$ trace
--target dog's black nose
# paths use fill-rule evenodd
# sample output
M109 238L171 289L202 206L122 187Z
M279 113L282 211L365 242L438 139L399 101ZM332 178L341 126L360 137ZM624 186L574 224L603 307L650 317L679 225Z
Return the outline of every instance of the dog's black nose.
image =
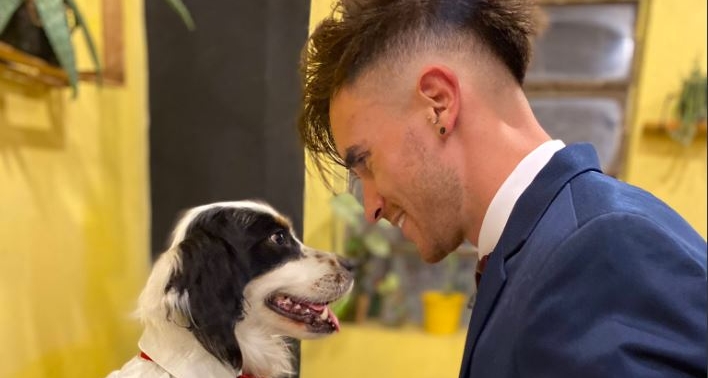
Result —
M339 256L337 258L338 263L345 269L348 271L354 271L356 267L356 263L352 260Z

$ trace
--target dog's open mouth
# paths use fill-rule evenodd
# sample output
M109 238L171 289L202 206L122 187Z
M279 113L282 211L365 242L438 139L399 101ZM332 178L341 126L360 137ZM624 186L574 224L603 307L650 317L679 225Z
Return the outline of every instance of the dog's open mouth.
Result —
M305 324L310 332L319 333L331 333L340 330L339 321L335 314L327 307L328 303L315 303L305 300L299 299L283 294L277 294L267 299L266 304L270 308L279 314L288 318Z

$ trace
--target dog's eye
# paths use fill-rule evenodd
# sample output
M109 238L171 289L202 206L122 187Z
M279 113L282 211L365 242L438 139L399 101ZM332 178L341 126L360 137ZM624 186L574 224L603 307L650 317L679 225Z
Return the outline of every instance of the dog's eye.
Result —
M285 234L281 231L280 231L271 235L269 239L272 242L278 245L282 245L286 244L287 240Z

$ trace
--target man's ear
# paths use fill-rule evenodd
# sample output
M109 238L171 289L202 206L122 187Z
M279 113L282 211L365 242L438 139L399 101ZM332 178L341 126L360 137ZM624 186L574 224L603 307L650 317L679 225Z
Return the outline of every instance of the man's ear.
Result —
M455 127L459 112L460 96L460 90L458 77L452 70L447 67L440 65L430 65L424 67L420 73L418 81L418 93L429 106L429 116L431 120L437 120L440 127L444 127L447 133L451 132Z

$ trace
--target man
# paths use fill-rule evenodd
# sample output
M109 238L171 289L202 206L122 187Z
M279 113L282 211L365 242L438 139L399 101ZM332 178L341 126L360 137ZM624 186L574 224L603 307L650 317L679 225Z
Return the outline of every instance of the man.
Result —
M595 151L588 143L568 146L550 138L536 120L522 91L534 27L533 9L523 1L479 0L342 0L311 36L303 58L304 110L299 127L306 146L321 164L327 158L345 166L361 180L366 217L373 222L385 217L415 243L423 260L432 263L442 260L465 239L478 246L483 270L469 328L460 377L706 377L706 242L679 215L649 193L601 174Z

